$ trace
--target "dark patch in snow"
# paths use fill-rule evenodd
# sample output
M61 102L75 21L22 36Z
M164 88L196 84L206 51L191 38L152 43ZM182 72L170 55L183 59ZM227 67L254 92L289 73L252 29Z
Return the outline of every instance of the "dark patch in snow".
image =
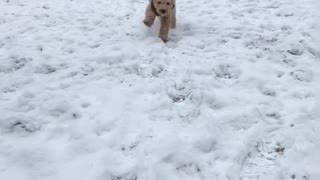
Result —
M111 180L137 180L138 179L137 175L133 174L125 174L127 175L112 176L111 175Z
M27 58L23 57L21 58L15 57L11 57L13 61L13 69L16 70L22 69L28 62L32 61L32 58Z
M40 128L40 126L30 121L32 120L19 120L17 119L13 121L9 127L11 133L12 132L17 132L22 131L30 133L38 131Z
M300 49L291 49L286 52L290 53L290 54L295 56L299 56L303 55L304 51Z

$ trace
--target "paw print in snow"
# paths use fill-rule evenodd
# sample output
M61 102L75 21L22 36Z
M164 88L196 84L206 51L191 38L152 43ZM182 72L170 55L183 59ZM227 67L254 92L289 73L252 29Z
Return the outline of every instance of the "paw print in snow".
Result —
M38 123L33 119L25 117L11 117L6 120L6 122L8 122L7 126L7 130L12 133L25 132L30 133L35 132L39 130L41 126L40 123Z
M13 68L14 70L18 70L24 67L28 62L32 61L32 58L28 58L22 57L23 58L12 57L13 63Z
M278 93L274 90L270 88L266 87L263 87L259 88L259 89L263 95L275 97L277 94Z
M177 171L184 174L190 175L198 173L202 170L200 168L197 164L191 163L184 163L182 164L177 167L176 168Z
M287 51L287 52L292 55L295 56L299 56L303 55L304 51L300 49L296 48L294 48Z
M57 69L51 65L44 64L42 65L38 66L40 67L36 67L35 73L42 74L50 74L56 72Z
M223 64L213 69L213 70L217 78L222 79L235 79L239 78L239 77L241 73L241 71L240 70L235 68L236 67L233 67L228 64Z
M173 88L168 89L168 96L172 99L173 103L182 102L186 100L189 96L191 94L191 90L190 89L189 84L187 84L183 82L176 82Z
M111 176L111 180L136 180L139 178L134 174L127 174L125 175L115 176Z
M295 79L299 81L310 82L312 81L313 77L313 73L310 71L301 70L297 70L290 73L290 75Z

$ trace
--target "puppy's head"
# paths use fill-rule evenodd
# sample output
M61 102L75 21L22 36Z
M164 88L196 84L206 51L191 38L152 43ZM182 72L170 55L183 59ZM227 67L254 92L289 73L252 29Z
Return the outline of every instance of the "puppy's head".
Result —
M158 14L161 16L168 16L173 8L174 8L173 0L152 0L153 5L156 12Z

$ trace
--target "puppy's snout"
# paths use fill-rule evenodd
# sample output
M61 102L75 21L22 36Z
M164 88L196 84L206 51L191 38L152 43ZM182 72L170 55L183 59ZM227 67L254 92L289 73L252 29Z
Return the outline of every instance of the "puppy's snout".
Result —
M164 14L166 13L166 10L160 10L161 13Z

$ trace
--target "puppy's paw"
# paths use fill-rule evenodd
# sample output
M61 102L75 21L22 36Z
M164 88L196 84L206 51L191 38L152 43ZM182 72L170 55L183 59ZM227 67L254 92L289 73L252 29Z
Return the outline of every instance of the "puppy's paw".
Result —
M154 23L150 20L149 19L145 19L143 22L146 26L150 28L153 24Z
M167 43L169 39L167 38L169 37L160 37L164 43Z

